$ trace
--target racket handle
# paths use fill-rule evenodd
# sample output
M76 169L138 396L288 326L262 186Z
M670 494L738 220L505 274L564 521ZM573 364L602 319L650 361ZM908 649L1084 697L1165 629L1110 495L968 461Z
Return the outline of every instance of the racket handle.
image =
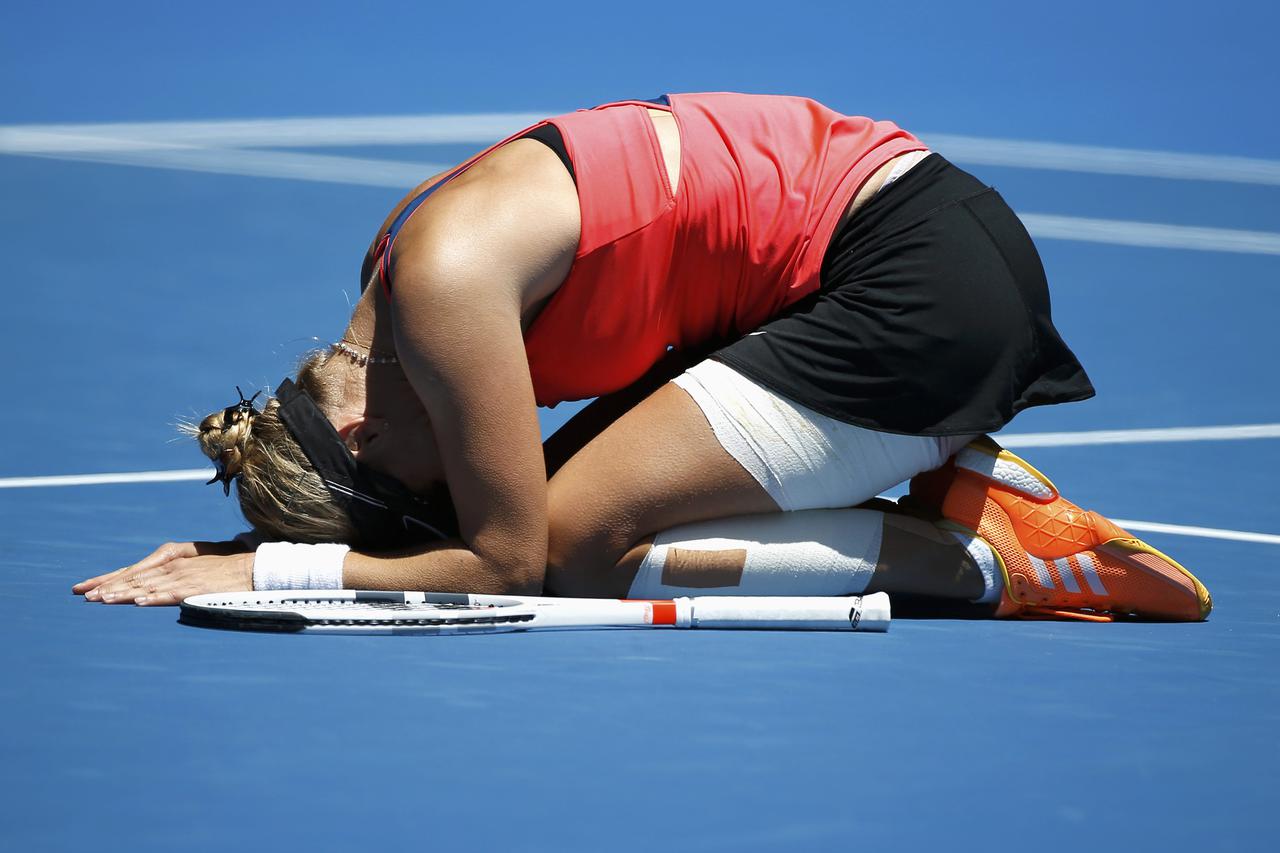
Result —
M675 599L675 626L679 627L869 631L887 631L890 623L890 601L887 593L879 592L868 595L844 597L751 597L705 596Z

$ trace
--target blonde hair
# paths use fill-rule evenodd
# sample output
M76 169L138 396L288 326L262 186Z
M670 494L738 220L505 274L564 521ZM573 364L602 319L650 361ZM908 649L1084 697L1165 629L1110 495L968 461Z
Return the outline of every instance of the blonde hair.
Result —
M226 476L234 479L241 512L255 530L270 539L309 543L358 543L358 533L344 509L336 503L301 448L279 417L279 401L272 397L258 413L228 420L221 409L185 430L195 437L205 455L225 466ZM322 410L329 410L337 395L334 383L325 381L320 371L332 356L330 351L317 351L303 358L294 383L313 398Z

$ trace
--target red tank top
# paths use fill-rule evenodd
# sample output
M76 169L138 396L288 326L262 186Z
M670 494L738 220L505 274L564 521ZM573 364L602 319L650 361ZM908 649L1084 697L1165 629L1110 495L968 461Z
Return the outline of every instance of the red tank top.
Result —
M561 132L575 169L581 212L581 237L571 272L524 335L537 402L542 406L614 392L636 381L671 347L681 349L746 334L819 287L819 272L827 245L845 209L863 183L889 159L926 146L892 123L839 114L810 99L719 93L669 96L682 147L677 188L671 189L656 133L646 111L653 102L620 102L549 119Z
M843 212L862 184L891 158L926 146L895 124L839 114L814 101L795 97L713 93L670 96L660 102L622 101L549 119L561 132L574 169L581 212L581 236L570 273L526 332L525 343L537 403L544 405L602 395L624 388L645 374L669 348L682 349L745 335L818 287L822 258ZM478 154L404 207L376 250L383 286L390 289L394 240L403 225L437 187L493 150L528 132L529 128ZM671 189L656 132L645 109L668 108L678 126L681 150L678 187Z

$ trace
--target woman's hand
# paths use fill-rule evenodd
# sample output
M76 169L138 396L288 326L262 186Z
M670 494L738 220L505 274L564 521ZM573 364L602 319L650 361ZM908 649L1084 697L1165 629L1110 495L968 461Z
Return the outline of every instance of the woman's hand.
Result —
M88 601L116 604L134 603L140 605L176 605L188 596L208 592L244 591L252 589L254 555L238 542L186 542L182 543L166 543L138 562L112 572L82 581L71 588L74 594L83 594Z

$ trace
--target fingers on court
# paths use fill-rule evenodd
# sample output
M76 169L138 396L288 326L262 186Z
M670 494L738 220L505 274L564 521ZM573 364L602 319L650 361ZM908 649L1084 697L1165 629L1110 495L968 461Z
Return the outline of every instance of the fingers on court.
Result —
M138 596L146 596L155 592L151 585L143 585L125 580L105 586L95 591L97 593L92 600L108 604L125 604L132 603Z
M162 590L152 594L135 599L134 604L141 606L172 606L178 604L189 595L186 591Z
M175 581L171 578L170 563L155 569L145 569L128 572L92 591L86 598L111 604L123 604L132 603L138 598L153 595L172 585Z
M169 542L162 545L150 554L127 568L143 570L158 567L177 559L196 555L194 543L175 543Z
M95 577L84 580L74 585L72 588L73 593L80 594L89 592L109 582L132 567L121 568Z
M81 581L72 587L72 593L77 594L85 594L120 576L124 573L131 571L142 571L161 566L175 559L190 555L184 553L185 549L193 547L191 543L180 544L171 542L167 542L155 549L151 554L132 564L98 576Z

